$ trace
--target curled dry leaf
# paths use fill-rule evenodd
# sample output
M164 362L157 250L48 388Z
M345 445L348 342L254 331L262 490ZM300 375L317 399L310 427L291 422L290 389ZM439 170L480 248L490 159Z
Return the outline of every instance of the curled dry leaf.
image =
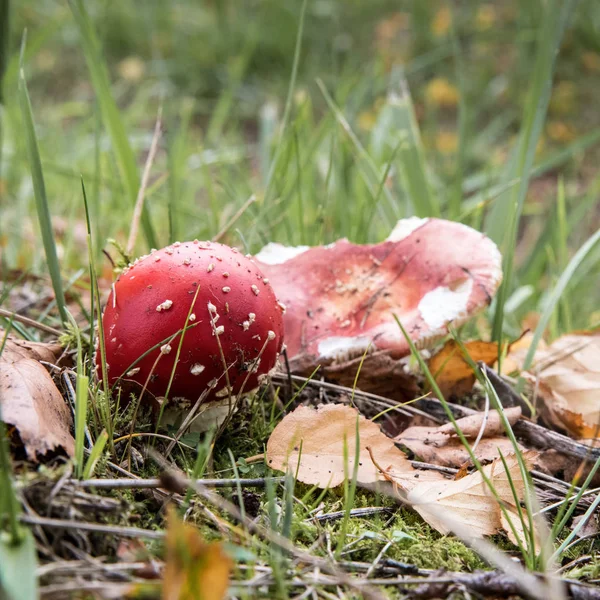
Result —
M339 404L330 404L314 408L301 406L287 416L277 425L268 442L266 452L267 463L271 468L283 471L290 470L302 482L324 488L338 486L347 477L352 478L356 453L356 437L358 431L359 447L357 481L363 485L373 484L385 479L373 461L384 470L392 469L398 482L404 487L412 487L422 472L415 470L393 441L382 433L378 425L362 416L354 408Z
M468 452L458 437L451 422L436 428L414 426L408 428L396 437L396 441L407 447L412 452L423 461L442 466L458 468L471 459ZM474 450L476 457L481 461L490 461L499 457L499 452L505 455L515 451L511 441L503 435L504 431L500 416L496 410L490 410L487 415L483 412L468 416L457 420L457 424L467 439L473 440L477 438L483 426L485 427L482 437ZM513 426L521 416L521 410L518 406L504 411L509 423Z
M429 369L434 376L437 384L446 399L453 395L459 397L469 392L475 382L475 374L466 360L459 346L455 340L449 340L438 353L433 356L429 362ZM489 366L493 365L498 356L498 344L494 342L471 341L463 344L469 355L474 362L482 361Z
M543 415L548 422L577 438L593 438L600 437L600 332L594 335L578 334L566 335L554 341L547 350L535 355L535 369L537 373L537 393L544 403L540 408ZM528 378L532 381L535 376L532 372Z
M15 427L19 434L29 459L34 460L50 451L61 448L71 457L74 452L74 440L71 434L72 416L63 398L46 369L39 361L55 362L62 351L60 345L29 342L9 336L0 358L0 404L2 408L2 418L6 423ZM0 329L0 339L4 338L4 332Z
M407 494L406 500L422 517L430 525L444 535L460 527L473 536L480 537L486 535L492 535L504 529L500 506L486 484L480 472L477 471L458 480L421 483ZM516 456L512 454L505 457L508 474L502 461L498 459L483 468L504 505L508 507L517 507L509 475L520 503L524 499L525 486ZM531 469L536 453L526 452L523 456L526 466Z
M395 313L419 348L431 346L435 340L448 333L447 323L459 325L490 302L501 281L501 256L493 242L480 233L463 225L443 220L411 218L399 221L386 241L372 245L355 245L344 239L323 247L287 247L271 243L261 250L255 259L288 309L284 317L287 347L292 369L310 372L316 366L347 362L368 352L385 351L394 359L409 355L410 349L394 318Z
M225 597L228 588L230 572L233 566L233 561L224 551L221 544L214 542L208 543L203 540L198 530L191 525L183 522L172 507L169 512L166 540L166 556L162 599L167 600L220 600Z

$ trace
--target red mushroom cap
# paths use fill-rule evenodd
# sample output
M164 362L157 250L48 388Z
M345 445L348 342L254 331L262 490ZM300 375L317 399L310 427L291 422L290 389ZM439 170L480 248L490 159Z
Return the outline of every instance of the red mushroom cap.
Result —
M448 322L458 326L490 302L502 279L501 256L493 242L482 234L462 224L438 219L411 218L400 220L386 241L372 245L355 245L344 239L323 247L285 247L279 244L269 244L255 256L257 263L273 284L285 306L286 347L294 369L295 363L307 368L351 360L367 351L385 350L392 358L400 358L410 353L409 347L394 318L395 313L419 348L426 347L448 333Z
M223 244L196 241L176 243L138 259L119 276L112 289L103 316L103 325L109 383L113 384L119 379L136 382L158 397L166 394L181 339L181 331L187 324L169 396L196 400L206 388L213 390L208 397L223 397L229 394L223 361L225 361L232 395L249 391L257 387L260 378L275 366L283 343L283 311L269 282L251 259ZM97 373L101 374L99 350L96 355ZM137 360L156 344L157 348Z

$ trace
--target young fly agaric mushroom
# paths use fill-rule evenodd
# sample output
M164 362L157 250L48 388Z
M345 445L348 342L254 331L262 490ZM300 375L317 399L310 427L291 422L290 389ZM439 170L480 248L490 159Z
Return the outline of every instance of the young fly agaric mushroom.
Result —
M122 272L112 288L103 316L103 327L109 383L119 380L135 381L157 397L165 396L172 374L180 343L181 347L168 396L196 400L208 387L211 391L208 397L226 397L255 389L261 380L276 364L283 342L283 312L272 287L252 259L225 245L196 241L176 243L138 259ZM97 374L101 375L99 350L96 355ZM180 332L187 326L182 342Z
M287 351L293 368L298 365L298 370L310 370L319 364L324 366L349 361L364 354L366 350L382 350L395 359L411 353L409 347L395 320L395 314L418 347L429 347L448 332L448 322L458 326L490 302L502 279L501 256L493 242L482 234L462 224L438 219L409 218L399 221L386 241L372 245L355 245L344 239L323 247L285 247L271 242L256 255L257 263L273 285L287 309L284 319Z

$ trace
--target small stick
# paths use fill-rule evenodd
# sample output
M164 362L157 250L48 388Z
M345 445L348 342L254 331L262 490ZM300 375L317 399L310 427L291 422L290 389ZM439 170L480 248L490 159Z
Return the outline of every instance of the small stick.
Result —
M411 405L407 404L406 405L393 401L386 397L356 389L353 396L357 399L369 400L376 404L382 404L388 407L394 404L394 410L408 416L420 415L434 421L443 422L439 417L427 413ZM292 381L304 383L313 387L328 389L342 393L353 393L352 388L314 379L310 379L296 375L290 375ZM288 379L287 374L279 372L274 374L271 379L277 383L287 383Z
M256 197L253 193L246 201L238 210L229 221L212 239L213 242L218 242L227 232L231 227L246 211L256 200Z
M90 479L81 481L74 479L67 482L75 487L84 488L109 489L151 489L164 487L164 481L160 479L120 479ZM243 487L252 487L256 488L265 486L268 480L274 483L280 483L284 481L286 477L272 477L274 478L217 479L182 480L182 484L186 487L195 486L201 486L215 488L225 488L234 487L239 484Z
M132 256L134 249L142 214L145 196L151 169L158 147L162 126L162 104L158 112L157 119L151 144L148 156L145 164L140 187L137 197L132 219L130 234L126 248L126 252L127 256Z
M32 319L11 311L4 309L0 308L0 316L20 322L25 325L31 326L47 333L49 333L58 337L62 335L63 332L57 329L39 322Z
M75 529L83 531L89 531L134 538L143 537L151 539L163 539L165 535L165 531L157 531L131 527L123 527L78 521L40 517L29 515L22 515L19 517L22 523L44 527L68 529Z
M393 511L389 508L383 507L366 507L364 508L352 509L348 515L352 517L364 517L384 513L390 514ZM327 522L343 518L347 511L337 511L319 515L314 515L313 518L321 522Z

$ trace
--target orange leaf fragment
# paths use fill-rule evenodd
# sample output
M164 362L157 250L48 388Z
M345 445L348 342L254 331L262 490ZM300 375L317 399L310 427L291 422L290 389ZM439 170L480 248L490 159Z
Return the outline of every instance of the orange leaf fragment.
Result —
M472 388L475 381L475 375L471 367L466 360L457 342L452 339L445 344L441 351L434 355L429 362L429 369L434 376L437 384L445 397L455 396L459 397L469 392ZM470 341L463 344L469 355L474 362L482 361L489 366L493 365L498 356L498 346L497 342Z
M225 597L229 584L229 575L234 563L224 551L221 544L214 542L208 543L203 540L198 530L191 525L183 522L177 514L175 509L170 508L167 520L166 553L162 600L220 600Z

